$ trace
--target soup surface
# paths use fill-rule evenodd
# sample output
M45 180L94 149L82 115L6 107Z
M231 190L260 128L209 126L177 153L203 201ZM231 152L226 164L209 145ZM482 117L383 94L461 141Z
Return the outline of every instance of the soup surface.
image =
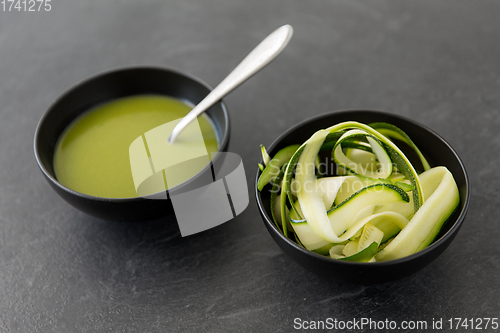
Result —
M82 193L99 197L114 198L138 197L134 184L129 157L129 147L134 140L155 127L183 117L193 108L178 99L165 96L155 95L138 95L119 99L103 104L85 113L70 124L58 140L54 154L54 171L59 182L69 188ZM218 146L216 133L208 117L204 115L197 118L208 154L217 152ZM186 174L181 176L185 181L200 171L187 168Z

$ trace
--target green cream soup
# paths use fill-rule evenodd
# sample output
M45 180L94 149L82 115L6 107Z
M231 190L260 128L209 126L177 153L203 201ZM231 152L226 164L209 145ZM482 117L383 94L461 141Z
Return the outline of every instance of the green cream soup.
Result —
M129 156L129 147L134 140L155 127L183 117L191 110L190 106L177 99L158 95L139 95L118 99L101 105L85 113L68 126L56 144L54 155L54 169L58 181L65 186L76 191L93 196L111 198L126 198L138 196L134 185ZM217 137L213 126L204 114L198 118L199 124L207 152L214 153L218 150ZM186 180L190 178L200 171L188 168L182 178ZM167 138L170 133L165 133Z

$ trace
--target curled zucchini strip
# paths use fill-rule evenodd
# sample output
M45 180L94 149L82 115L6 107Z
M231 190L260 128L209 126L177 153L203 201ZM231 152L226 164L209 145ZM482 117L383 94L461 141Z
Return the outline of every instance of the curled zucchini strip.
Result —
M300 187L297 193L297 197L303 212L305 218L311 227L318 236L333 243L342 242L332 228L320 193L308 190L306 185L316 183L315 167L313 161L318 153L323 142L328 133L327 131L323 130L317 132L309 139L300 156L296 169L295 177Z
M418 148L406 133L394 125L382 122L374 123L368 125L380 133L390 138L394 138L403 142L410 146L418 155L423 167L425 171L429 170L431 168L428 162L424 156Z
M275 180L275 179L279 173L282 166L289 161L291 157L300 145L292 145L281 149L271 160L265 149L261 144L261 148L263 159L265 166L264 170L259 178L257 186L259 191L263 189L265 185Z
M458 188L451 173L444 167L435 167L421 174L421 182L428 198L424 204L412 218L408 224L394 239L390 244L378 253L375 257L377 261L384 261L403 257L412 254L421 250L428 246L436 237L444 223L457 207L460 200Z
M384 148L381 142L374 138L369 136L366 132L359 130L350 130L339 139L334 147L334 159L337 164L342 167L357 175L361 175L368 178L379 179L386 179L391 176L393 168L392 162L388 154ZM366 137L371 147L371 150L375 155L379 162L379 169L374 171L365 166L352 160L345 155L342 150L342 144L345 140L360 136L362 137Z
M281 214L281 210L276 208L281 208L281 194L278 194L281 189L283 180L284 172L286 165L280 169L280 171L274 180L276 180L272 187L270 200L271 210L272 217L275 224L279 229L281 224L283 229L284 234L288 236L287 234L287 230L285 230L285 224L286 218L288 211L285 212L285 214Z

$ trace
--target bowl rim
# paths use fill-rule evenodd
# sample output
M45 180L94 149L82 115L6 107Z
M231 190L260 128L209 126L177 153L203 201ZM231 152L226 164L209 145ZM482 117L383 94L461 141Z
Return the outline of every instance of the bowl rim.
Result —
M458 161L464 175L466 192L463 208L453 224L447 232L424 249L402 258L379 262L356 262L337 260L308 250L302 247L284 235L276 226L265 210L261 197L261 192L258 190L257 185L261 172L258 167L257 170L254 187L257 204L264 221L267 225L268 229L271 227L274 233L294 249L322 261L333 262L340 265L353 266L375 266L379 267L390 266L406 263L431 252L445 242L450 238L455 236L455 230L460 229L469 208L471 194L470 187L469 177L464 164L457 153L447 141L434 131L426 126L406 117L400 115L385 111L365 109L341 109L323 113L304 120L291 127L276 138L269 147L268 152L273 149L287 136L299 128L317 120L338 114L359 113L365 113L367 112L396 118L413 124L431 133L444 143L453 154ZM264 163L261 159L260 163Z
M152 199L161 192L154 193L147 196L141 196L125 198L109 198L90 195L76 191L62 184L48 172L41 160L39 149L40 133L40 129L54 107L73 92L92 81L108 75L116 74L123 72L142 70L148 70L162 72L167 72L184 77L194 82L199 84L211 92L214 88L201 79L191 74L185 73L172 67L162 66L157 66L141 65L139 66L133 66L117 67L91 75L77 82L55 99L44 112L37 124L34 135L33 144L35 159L44 176L53 184L64 191L81 198L94 201L120 203L128 203L140 200ZM218 158L221 152L227 148L230 135L230 119L226 104L222 98L215 104L220 103L223 114L226 121L225 127L221 130L221 141L217 153L214 158ZM175 191L189 184L197 177L208 168L210 168L210 162L198 173L184 182L175 186L167 191Z

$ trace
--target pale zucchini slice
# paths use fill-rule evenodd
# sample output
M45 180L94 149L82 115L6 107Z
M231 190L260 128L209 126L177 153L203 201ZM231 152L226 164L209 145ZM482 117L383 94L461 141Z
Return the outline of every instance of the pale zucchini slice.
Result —
M379 229L372 224L372 223L369 222L364 225L362 234L361 235L359 240L358 251L358 252L363 250L369 246L374 242L379 246L381 244L382 240L384 237L384 233Z
M298 160L295 172L295 178L301 186L297 193L297 197L299 201L304 217L315 233L324 240L333 243L337 243L342 242L332 228L330 224L321 194L315 191L308 191L305 184L314 184L316 181L314 160L319 151L329 131L321 130L314 134L305 144Z
M291 210L290 215L290 219L291 225L295 233L304 247L309 250L314 251L324 247L332 244L332 242L327 241L317 235L306 221L300 219L299 214L303 214L300 205L298 201L294 205L295 209Z
M330 209L334 203L336 197L345 180L349 178L358 178L354 176L338 176L336 177L328 177L317 179L315 183L313 183L314 187L314 190L318 191L321 195L326 209Z
M374 257L376 254L378 250L378 244L374 241L372 244L363 250L355 254L348 257L343 258L339 258L339 260L349 261L360 262L372 262Z
M329 255L329 250L335 245L330 243L322 247L312 250L312 251L321 255L325 255L325 256Z
M361 166L362 168L367 170L371 172L375 171L377 167L376 155L368 151L355 148L348 148L345 154L347 158Z
M397 202L387 203L378 207L375 211L375 213L390 212L395 212L403 216L408 219L410 219L414 215L413 198L410 194L409 196L411 201L407 202Z
M358 250L359 248L359 241L355 240L356 241L351 241L346 244L342 252L342 254L346 257L352 256L353 255L359 252Z
M360 178L356 176L350 176L345 179L340 188L334 202L335 205L338 205L346 200L350 197L355 193L359 191L363 188L368 186L370 184L367 180Z
M383 232L370 223L369 222L364 225L362 233L359 240L348 242L345 246L339 245L332 247L329 253L332 258L353 261L367 262L372 260L377 252L378 247L381 243L384 236Z
M459 204L460 199L458 189L451 173L444 167L436 167L421 174L420 179L425 194L428 199L415 214L405 228L395 237L393 241L377 254L376 261L382 261L395 259L410 255L421 250L429 245L435 238L443 225Z
M344 258L345 256L343 253L344 245L334 245L336 246L332 246L329 251L329 254L331 258L336 259Z
M370 222L381 231L382 231L384 235L381 244L387 241L396 235L408 224L409 220L404 216L396 212L392 211L388 211L372 215L372 219Z
M375 184L363 188L347 199L345 201L334 207L328 212L328 217L330 221L331 227L334 232L339 235L356 223L355 217L359 211L367 207L390 202L396 202L403 201L408 202L409 198L407 194L399 188L393 185L385 184Z

